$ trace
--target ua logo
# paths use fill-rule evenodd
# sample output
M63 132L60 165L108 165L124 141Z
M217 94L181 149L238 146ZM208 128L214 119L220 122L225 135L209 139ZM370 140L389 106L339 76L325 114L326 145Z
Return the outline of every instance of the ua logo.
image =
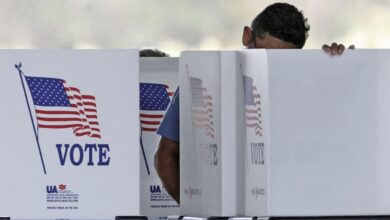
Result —
M56 186L55 185L53 186L48 186L46 187L47 193L58 193Z
M161 190L159 185L151 185L150 188L150 192L153 193L161 193Z

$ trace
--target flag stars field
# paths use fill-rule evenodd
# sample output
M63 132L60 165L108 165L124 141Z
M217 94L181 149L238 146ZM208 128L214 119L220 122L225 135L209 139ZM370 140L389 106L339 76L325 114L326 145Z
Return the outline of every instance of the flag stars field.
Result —
M170 102L170 98L172 95L172 93L167 91L168 87L167 85L150 83L141 83L140 86L140 118L142 131L155 132L160 124L165 112Z

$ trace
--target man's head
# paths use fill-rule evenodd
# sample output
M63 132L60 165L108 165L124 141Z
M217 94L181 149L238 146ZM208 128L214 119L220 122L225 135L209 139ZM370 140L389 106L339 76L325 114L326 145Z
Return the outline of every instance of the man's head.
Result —
M140 54L140 57L169 57L169 55L157 49L142 49L139 54Z
M268 49L275 48L302 48L304 45L307 38L310 27L307 23L307 18L304 17L302 11L299 11L295 6L285 3L275 3L264 9L252 22L251 27L244 27L242 42L247 48L263 48Z

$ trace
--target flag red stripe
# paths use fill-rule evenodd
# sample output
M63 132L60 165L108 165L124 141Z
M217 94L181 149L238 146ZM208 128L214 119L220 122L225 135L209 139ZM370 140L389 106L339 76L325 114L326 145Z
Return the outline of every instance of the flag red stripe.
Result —
M246 120L249 120L247 121L252 120L259 121L260 124L261 122L258 117L252 117L246 116Z
M76 136L80 136L89 135L92 133L88 131L87 132L77 133L75 133Z
M90 99L95 100L95 97L90 95L82 95L82 98L85 99Z
M140 114L140 117L151 118L163 118L163 115L159 115L147 114Z
M94 109L85 108L84 110L87 112L92 112L96 113L98 112Z
M82 100L81 95L73 95L73 99L74 98L78 100Z
M93 134L89 137L101 138L102 137L98 134Z
M47 122L53 121L51 122L56 121L83 121L79 118L48 118L42 117L38 117L36 118L40 121L49 121Z
M150 125L159 125L160 123L160 121L145 121L141 120L142 125L143 124Z
M57 129L72 128L83 126L81 124L77 124L61 125L46 125L38 124L38 127L41 128L50 128Z
M260 109L254 110L250 110L248 109L244 111L247 113L251 113L256 114L262 111Z
M246 126L250 127L254 127L259 128L261 129L261 125L256 123L252 124L248 123L246 123Z
M66 114L79 115L79 112L75 111L54 111L40 110L36 110L36 113L39 114Z
M70 91L77 91L75 92L81 93L79 89L74 87L68 87Z
M87 105L96 107L96 104L93 102L83 102L84 105Z
M153 132L157 131L157 128L148 128L142 127L142 131L149 131Z
M86 126L81 125L83 126L81 126L74 130L75 132L86 129L90 129L90 126L86 125Z

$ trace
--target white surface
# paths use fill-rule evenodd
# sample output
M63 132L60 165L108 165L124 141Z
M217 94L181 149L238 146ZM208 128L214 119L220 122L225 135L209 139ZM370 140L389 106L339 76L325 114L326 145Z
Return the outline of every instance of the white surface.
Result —
M268 94L265 109L269 110L268 118L269 124L267 134L268 141L266 163L268 167L268 175L258 176L258 184L268 178L268 187L264 193L268 198L268 212L254 206L249 215L266 216L333 216L356 215L390 215L390 177L388 170L390 163L389 137L390 126L389 107L390 87L389 62L390 54L388 50L366 50L346 51L342 56L330 57L318 50L269 50L267 54L268 72L257 71L259 79L268 78ZM252 55L260 60L265 59L263 53L260 51ZM267 85L257 84L258 89Z
M268 179L263 177L268 175L268 160L263 160L269 156L267 156L269 143L268 138L269 115L267 105L268 107L268 71L267 54L265 50L245 50L239 52L241 58L242 72L243 77L247 77L252 83L248 83L247 93L253 95L252 100L255 104L244 105L246 111L255 111L255 113L251 112L245 113L246 118L245 123L250 125L246 126L245 155L245 215L250 216L254 216L260 213L268 213L268 209L269 203L268 198L268 193L263 194L264 190L268 188ZM253 97L257 95L259 97ZM246 85L244 85L244 90Z
M238 130L242 129L237 123L237 118L242 116L239 112L242 106L237 104L240 82L238 74L238 65L235 52L225 52L183 52L180 59L180 114L181 147L180 155L181 171L181 215L206 217L211 216L235 216L243 213L243 195L239 183L243 178L238 179L237 176L243 174L238 172L239 166L237 150L238 136ZM196 103L200 95L190 89L190 77L199 83L197 87L203 97L197 102L203 103L205 107L199 107ZM206 114L199 115L195 111L206 111ZM198 124L205 125L204 128L198 128ZM202 116L205 120L196 120Z
M224 52L186 52L181 55L180 66L182 94L181 111L181 151L182 215L205 217L212 216L234 216L233 207L226 213L224 208L234 204L233 181L232 176L239 178L239 170L246 174L245 195L245 215L266 217L271 216L325 216L390 215L390 176L388 172L390 153L390 118L389 114L390 80L389 50L363 50L347 51L341 56L330 57L320 50L244 50L237 52L236 62L242 62L242 72L236 68L234 60L226 63L222 62ZM256 130L252 128L232 130L226 123L231 123L232 119L224 116L231 114L239 101L232 97L234 92L225 97L227 91L224 86L230 85L232 89L235 82L243 82L232 77L232 81L226 80L230 76L228 69L253 78L253 84L260 96L260 107L262 136L256 136ZM193 127L188 75L202 79L202 85L213 98L213 114L215 138L206 137L203 131ZM218 145L218 166L202 165L203 159L198 147L212 142ZM250 143L264 143L264 148L257 152L260 160L264 159L264 164L252 163L253 153ZM245 162L239 160L240 156L235 154L232 145L239 147L246 146ZM237 155L239 165L245 164L245 168L236 166L236 171L231 163L232 155ZM239 100L240 86L235 86L236 94ZM244 134L247 138L240 144L239 136ZM238 115L234 126L240 126ZM235 135L237 142L233 142L233 137L226 134ZM231 96L230 108L227 98ZM185 73L187 64L190 73ZM242 107L244 102L241 94ZM226 176L226 171L232 172Z
M118 215L139 215L139 145L138 70L139 64L138 51L132 50L4 50L0 52L0 95L1 99L0 112L0 147L2 154L0 161L0 188L1 192L0 205L0 213L15 218L112 218ZM47 175L44 175L30 118L18 72L13 65L20 62L24 63L22 69L27 76L34 76L60 78L66 80L68 84L79 88L82 93L96 96L98 118L102 139L75 136L71 129L39 129L39 136L43 157L46 163ZM69 154L64 166L60 166L56 144L75 144L76 142L82 146L86 143L108 144L110 148L109 154L110 160L110 166L87 166L88 154L84 153L84 163L79 166L74 166L69 163ZM66 184L68 190L79 195L79 201L75 203L46 202L46 185ZM71 206L78 207L78 209L48 210L48 206L62 207ZM99 156L93 155L95 164Z

